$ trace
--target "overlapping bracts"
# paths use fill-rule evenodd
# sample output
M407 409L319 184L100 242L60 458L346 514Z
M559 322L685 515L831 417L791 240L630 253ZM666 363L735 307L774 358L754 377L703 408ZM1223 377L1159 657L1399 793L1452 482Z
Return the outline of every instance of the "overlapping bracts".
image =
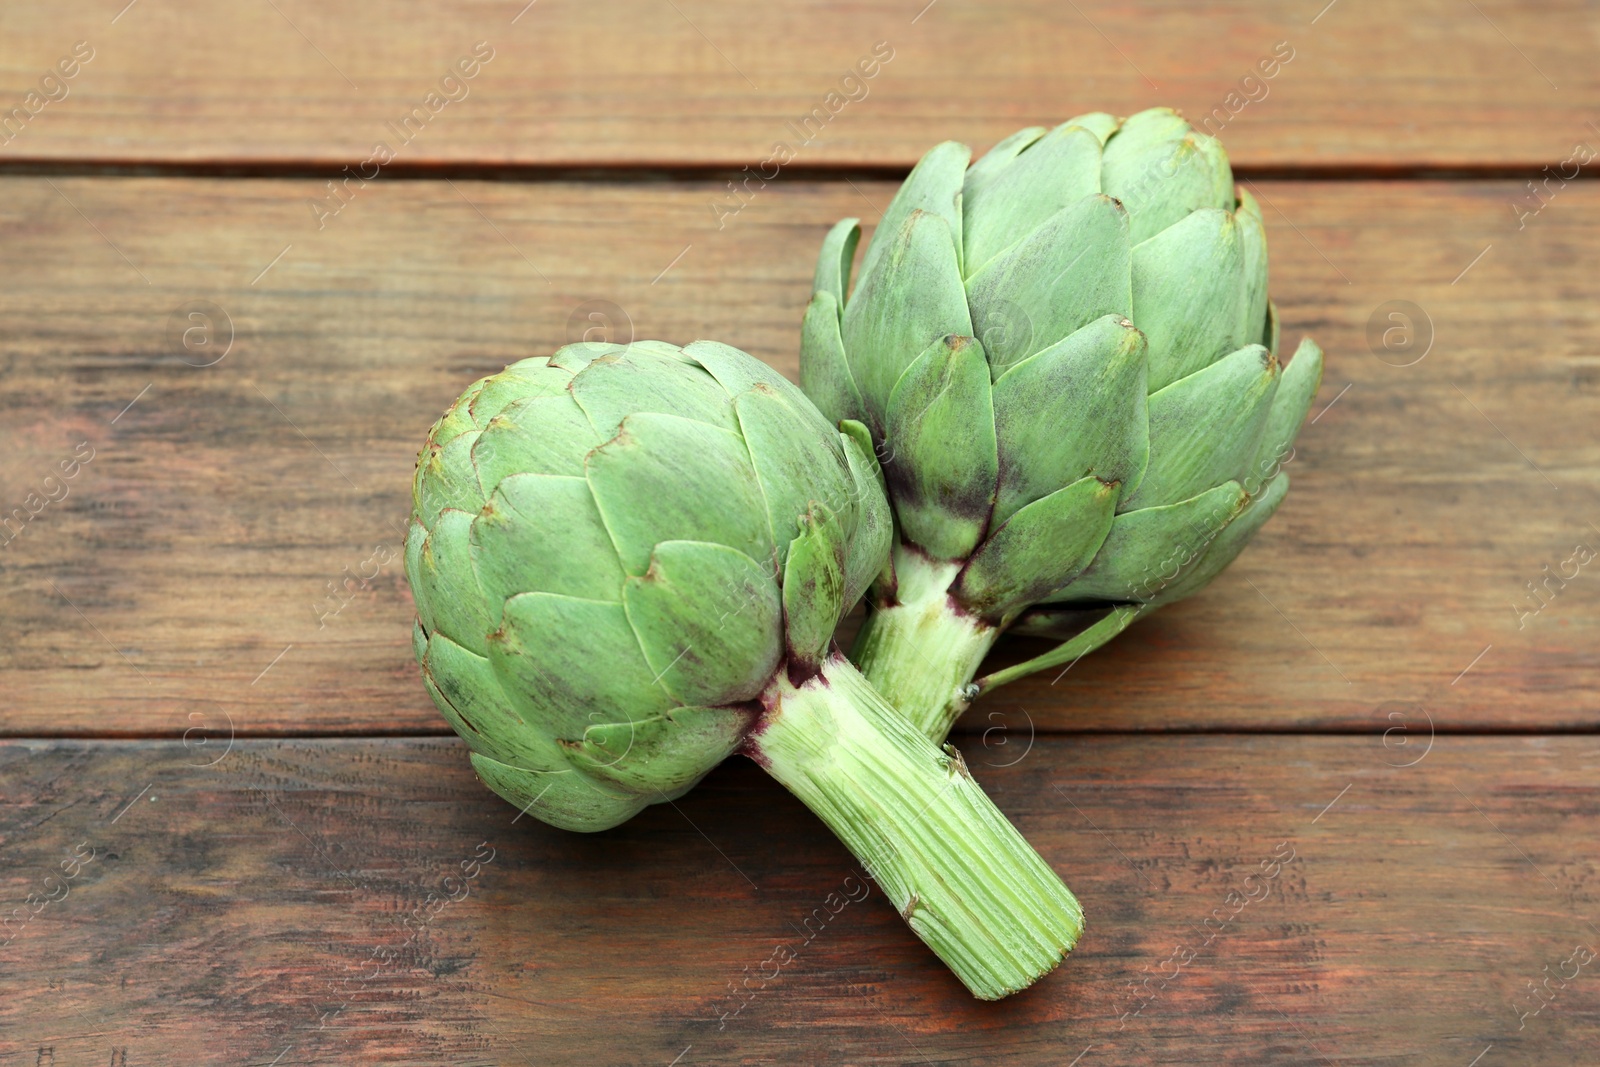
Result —
M737 747L759 709L752 703L780 668L803 673L821 660L840 615L859 598L882 565L891 531L880 479L863 427L840 434L790 383L741 351L709 341L679 348L656 341L625 346L582 344L514 365L471 386L433 428L419 458L405 565L419 608L413 639L429 693L470 748L476 772L498 793L541 819L569 829L598 830L623 822L647 804L677 797Z
M1191 594L1227 565L1282 500L1289 480L1280 470L1321 379L1321 352L1308 338L1286 366L1278 361L1278 317L1267 296L1267 253L1260 209L1235 183L1222 147L1169 110L1159 108L1124 119L1089 113L1055 127L1019 130L969 166L970 150L951 141L930 150L910 175L877 226L852 293L848 284L860 228L856 219L840 222L825 239L803 328L801 385L829 418L859 420L870 428L884 466L897 522L896 570L921 566L948 578L949 608L997 627L1049 628L1055 605L1147 608ZM873 594L880 608L895 607L903 576L889 575Z

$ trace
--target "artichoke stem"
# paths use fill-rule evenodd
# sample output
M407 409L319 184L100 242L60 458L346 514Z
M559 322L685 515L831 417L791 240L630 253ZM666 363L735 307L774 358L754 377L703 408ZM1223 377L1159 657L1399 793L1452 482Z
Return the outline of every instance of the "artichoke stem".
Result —
M764 697L768 710L746 743L750 754L826 823L854 853L912 929L980 999L994 1000L1020 990L1054 968L1077 941L1082 929L1082 908L1061 880L979 788L955 748L939 748L898 715L844 657L836 653L823 662L821 672L796 687L781 670Z
M959 570L959 563L935 563L913 551L897 546L895 553L897 603L874 608L863 623L850 656L877 691L935 743L942 742L975 694L970 683L1002 630L955 607L947 591Z

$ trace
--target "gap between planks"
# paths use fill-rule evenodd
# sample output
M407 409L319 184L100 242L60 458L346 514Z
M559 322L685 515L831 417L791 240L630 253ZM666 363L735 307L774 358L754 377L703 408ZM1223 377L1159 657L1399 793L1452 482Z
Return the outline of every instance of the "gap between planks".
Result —
M636 184L720 180L740 173L755 161L731 159L701 165L640 160L623 163L601 160L560 164L439 161L397 161L384 166L384 180L472 180L526 183L589 181ZM343 173L342 167L326 161L285 159L269 161L159 161L107 158L8 157L0 159L0 177L170 177L258 179L335 179ZM1356 182L1371 181L1474 181L1539 179L1549 162L1529 162L1516 164L1328 164L1237 166L1232 170L1236 181ZM782 174L794 182L901 181L911 168L897 164L789 164ZM1600 180L1600 170L1590 169L1564 181Z

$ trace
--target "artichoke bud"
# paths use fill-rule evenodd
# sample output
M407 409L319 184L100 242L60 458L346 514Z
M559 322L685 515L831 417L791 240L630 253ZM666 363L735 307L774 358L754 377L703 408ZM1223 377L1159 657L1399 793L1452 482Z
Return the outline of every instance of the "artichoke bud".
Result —
M996 633L1040 602L1101 615L1093 641L1109 640L1142 609L1195 591L1232 559L1283 497L1282 467L1320 382L1321 353L1308 341L1286 366L1277 359L1280 324L1267 292L1268 258L1260 206L1236 187L1225 150L1170 109L1156 108L1120 120L1098 113L1016 132L961 171L965 149L940 144L913 170L864 251L859 281L850 293L848 255L858 229L851 219L827 235L802 336L801 381L833 416L862 416L882 459L898 532L892 572L874 588L874 606L856 646L864 674L931 735L940 739ZM921 648L943 649L966 660L962 670L915 670L930 659Z
M470 387L434 428L419 460L405 564L419 610L414 642L429 694L471 749L479 776L510 801L555 825L590 830L616 825L647 804L678 795L739 745L759 710L758 701L789 659L814 671L842 614L884 565L892 530L871 453L833 428L792 384L740 351L705 341L684 348L642 341L633 345L571 345L547 359L527 359Z

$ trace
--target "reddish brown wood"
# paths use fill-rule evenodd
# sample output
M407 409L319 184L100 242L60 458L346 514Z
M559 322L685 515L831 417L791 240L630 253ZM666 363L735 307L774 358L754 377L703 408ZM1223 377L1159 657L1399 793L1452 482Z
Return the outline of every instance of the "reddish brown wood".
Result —
M736 760L684 799L599 836L572 835L523 818L476 783L454 739L242 742L221 758L173 743L10 743L0 747L1 902L9 912L30 894L57 895L0 950L0 1056L31 1065L49 1047L57 1064L152 1063L586 1063L1045 1064L1342 1063L1466 1064L1492 1045L1482 1063L1581 1064L1600 1033L1600 985L1588 965L1519 1029L1528 987L1595 942L1596 871L1586 849L1600 818L1595 747L1588 739L1440 739L1430 752L1403 755L1374 738L1042 738L1020 762L975 743L966 748L973 771L1084 900L1089 932L1072 959L1032 990L997 1005L973 1001L903 925L876 890L828 917L827 895L851 890L852 859L811 815L752 765ZM783 944L798 956L742 1009L730 991ZM49 879L77 846L95 857L66 883ZM821 907L827 924L806 944L804 921ZM493 859L448 883L474 855Z
M9 515L87 440L95 456L0 554L0 667L7 675L0 729L16 734L181 734L192 727L240 734L443 730L410 662L408 591L379 546L397 550L415 452L429 423L473 378L581 335L602 300L641 337L715 337L746 348L791 374L816 244L832 219L888 202L888 183L787 183L717 230L707 206L717 190L705 183L377 183L318 232L305 205L309 181L21 178L0 182L7 249L0 270L0 506ZM1600 550L1596 436L1600 293L1585 258L1600 238L1600 189L1569 185L1519 232L1511 210L1514 183L1308 183L1262 183L1274 255L1273 284L1290 342L1311 330L1330 354L1316 421L1301 434L1289 502L1233 569L1200 596L1156 615L1052 684L1048 674L993 693L969 714L964 729L1336 728L1383 731L1394 713L1439 727L1592 727L1600 713L1591 677L1600 624L1587 568L1521 629L1513 605L1581 543ZM1368 319L1391 300L1413 300L1431 317L1434 346L1414 367L1388 366L1367 349ZM182 314L196 300L225 308L236 339L220 363L181 345ZM330 581L380 570L319 628Z
M572 0L388 4L380 12L293 0L239 6L223 16L182 4L71 2L46 8L13 4L0 18L8 59L0 84L0 110L24 105L33 91L38 111L0 151L0 159L317 163L333 171L374 158L375 143L388 143L400 164L757 165L788 143L797 165L908 165L935 143L952 137L985 146L1020 127L1098 109L1127 113L1156 104L1180 106L1197 118L1210 114L1238 162L1251 166L1542 166L1559 162L1577 141L1591 140L1597 86L1587 6L1577 1L1410 2L1403 11L1346 0L1213 0L1192 4L1033 1L876 4L811 1L769 7L728 0L593 5ZM447 71L481 40L494 57L435 114L425 109ZM80 40L95 51L55 102L45 104L39 82ZM881 42L894 57L870 79L844 80ZM428 120L408 144L391 129L415 108ZM819 133L795 133L805 115L830 116Z
M1089 932L1069 963L1029 992L993 1006L973 1002L872 890L831 917L827 899L858 884L853 860L808 812L750 764L733 760L685 798L602 835L567 835L515 813L475 781L454 738L300 735L442 733L409 658L410 599L395 561L413 457L428 423L471 379L604 326L615 337L720 338L795 374L797 327L821 233L842 214L874 220L894 190L884 177L948 137L982 147L1017 128L1094 108L1238 108L1219 131L1243 172L1365 177L1455 168L1486 176L1559 165L1597 137L1590 11L1575 0L1336 4L750 3L403 5L372 11L286 0L228 10L73 2L1 10L0 124L0 404L0 1016L0 1064L895 1064L1588 1064L1600 1030L1600 986L1584 954L1600 952L1593 848L1600 808L1594 739L1599 713L1594 572L1548 584L1536 614L1525 585L1600 543L1600 298L1591 261L1600 236L1600 191L1592 183L1260 181L1287 341L1311 330L1329 353L1325 386L1292 464L1290 501L1229 573L1059 676L1043 674L985 696L958 729L971 770L1084 900ZM322 179L374 157L374 145L481 39L495 56L375 179L335 198ZM895 52L808 144L792 128L881 40ZM723 181L784 141L795 157L739 209ZM1393 301L1416 304L1432 347L1373 351ZM1227 94L1282 41L1295 55L1246 105ZM76 42L94 50L48 104L26 96ZM799 957L751 999L738 990L782 944ZM146 164L213 177L71 176L110 163ZM997 663L1042 650L1021 641L1002 644Z

